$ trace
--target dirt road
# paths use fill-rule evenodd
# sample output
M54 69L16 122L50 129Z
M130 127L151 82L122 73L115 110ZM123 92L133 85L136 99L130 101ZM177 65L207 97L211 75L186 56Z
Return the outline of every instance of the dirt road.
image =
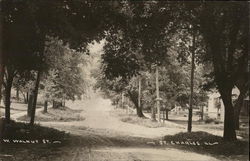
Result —
M50 122L41 122L40 124L63 130L82 137L87 141L93 140L95 142L101 142L100 146L92 147L90 151L83 146L78 146L72 149L71 146L72 153L70 153L68 148L64 149L63 156L58 158L58 160L84 160L99 161L103 160L112 161L132 161L139 160L156 161L160 160L163 161L182 160L182 161L189 160L210 161L217 160L213 157L192 152L188 152L168 147L157 147L147 146L147 142L151 139L160 139L162 136L174 134L186 130L178 128L176 129L163 127L157 128L149 128L137 125L122 122L111 114L114 108L111 104L110 100L101 98L98 95L87 101L81 102L68 102L68 106L74 109L83 109L82 115L85 117L85 121L65 122L60 122L56 123Z

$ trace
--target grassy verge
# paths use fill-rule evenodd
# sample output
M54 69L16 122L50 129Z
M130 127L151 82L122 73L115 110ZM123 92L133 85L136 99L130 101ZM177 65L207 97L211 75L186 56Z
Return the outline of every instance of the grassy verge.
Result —
M58 152L60 148L66 146L69 142L70 136L68 133L51 128L45 127L38 125L30 126L24 123L18 123L13 121L9 124L4 124L4 120L0 120L3 121L3 126L1 131L0 152L0 160L16 161L17 160L51 160L48 158L52 158Z
M60 121L64 122L75 121L81 121L85 119L85 118L80 115L81 110L73 110L67 107L61 107L56 109L50 108L49 108L47 113L42 112L42 111L37 113L36 116L36 121L45 121L43 122L50 121ZM26 115L21 117L20 117L16 120L24 121L28 121L31 119Z
M62 131L59 131L55 129L41 126L36 124L33 126L31 126L28 124L17 122L11 121L10 124L6 124L4 123L3 127L2 138L5 139L11 139L11 140L15 139L19 139L26 140L24 139L33 140L49 139L51 140L64 139L68 137L70 135Z
M158 123L160 122L153 121L148 118L144 117L141 118L139 117L135 114L128 114L121 109L114 109L116 110L112 111L112 115L116 116L117 117L123 122L134 124L135 124L146 127L153 128L163 127L166 126L162 123Z
M173 136L169 135L165 136L164 139L165 141L170 142L178 143L183 142L199 142L200 145L177 144L173 145L176 147L185 150L194 151L199 153L208 154L221 157L231 157L233 161L235 157L241 160L245 160L248 156L248 152L249 150L248 146L249 142L247 141L239 141L241 140L231 142L227 142L223 141L222 137L217 136L204 132L198 131L200 132L183 133L179 133ZM214 145L208 145L205 143L211 143Z
M142 118L140 118L136 115L129 114L131 115L123 116L120 120L123 122L132 123L130 124L135 124L147 127L152 128L164 127L165 125L163 123L159 123L155 121L153 121L149 119L144 117Z
M138 125L150 128L157 128L162 127L173 128L184 129L184 128L176 124L174 124L168 121L162 122L152 121L150 118L144 117L141 118L139 117L135 114L127 114L124 110L120 109L114 109L111 114L120 119L120 121L124 122Z

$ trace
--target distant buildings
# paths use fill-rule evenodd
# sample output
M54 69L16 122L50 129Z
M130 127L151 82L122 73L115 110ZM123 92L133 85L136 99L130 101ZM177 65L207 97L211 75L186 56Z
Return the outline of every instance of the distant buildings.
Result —
M212 92L207 96L209 96L208 105L205 110L204 112L206 113L208 117L217 119L221 121L224 121L224 105L220 95L219 92ZM241 110L240 116L249 116L249 96L244 99L243 106ZM239 91L237 88L234 88L232 92L232 99L233 101L237 99L239 95L240 92Z

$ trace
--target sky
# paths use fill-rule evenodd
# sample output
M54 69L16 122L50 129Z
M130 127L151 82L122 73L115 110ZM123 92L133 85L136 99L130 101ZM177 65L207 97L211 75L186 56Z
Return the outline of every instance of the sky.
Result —
M99 53L101 53L103 49L104 43L105 45L105 40L101 40L100 43L99 43L95 41L94 42L93 44L90 44L88 48L89 48L90 52L90 54Z

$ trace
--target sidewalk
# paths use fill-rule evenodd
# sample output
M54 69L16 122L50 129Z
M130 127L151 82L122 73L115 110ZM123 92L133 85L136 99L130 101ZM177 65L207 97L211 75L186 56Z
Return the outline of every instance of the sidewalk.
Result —
M11 112L10 118L15 121L18 122L26 122L24 121L17 120L18 118L23 116L27 114L27 104L17 103L13 103L11 104L11 108L10 112ZM36 111L36 113L43 111L43 108L41 106L37 106ZM0 111L0 117L4 117L4 114L1 112L4 112L4 108L1 108ZM2 102L0 106L4 107L4 104L3 106ZM48 106L48 108L51 108L51 106Z
M24 121L16 120L19 118L26 115L27 113L27 111L23 111L25 112L16 113L11 115L11 119L17 122L26 122ZM36 113L43 111L43 108L38 108L37 110L36 108Z

